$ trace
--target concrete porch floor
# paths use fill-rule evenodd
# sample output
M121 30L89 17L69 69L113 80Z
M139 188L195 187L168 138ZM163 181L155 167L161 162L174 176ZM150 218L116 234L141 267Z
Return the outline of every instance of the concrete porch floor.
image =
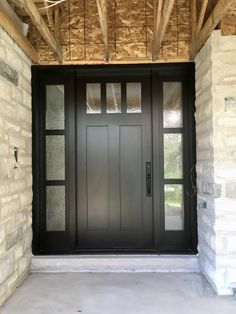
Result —
M34 274L29 276L20 288L19 287L3 308L0 309L0 314L56 314L60 313L69 314L77 313L92 314L171 314L177 313L186 314L203 314L207 313L224 314L236 313L236 299L233 297L224 297L216 296L206 281L200 274L182 273L61 273L57 274Z

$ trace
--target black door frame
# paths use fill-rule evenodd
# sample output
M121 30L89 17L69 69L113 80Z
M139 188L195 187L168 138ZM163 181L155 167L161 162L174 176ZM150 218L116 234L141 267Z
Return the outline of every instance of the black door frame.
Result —
M44 254L69 254L88 253L88 251L76 250L76 182L75 171L76 167L75 156L75 91L76 77L84 77L99 74L103 72L114 74L126 74L138 75L139 71L149 72L152 82L152 122L153 134L161 134L161 120L155 117L161 117L160 110L162 99L161 81L172 80L182 81L184 85L183 92L184 105L188 106L184 111L184 140L187 144L184 152L185 168L184 172L185 190L185 214L189 221L183 234L173 231L163 232L163 202L161 188L153 189L154 235L154 241L155 249L146 251L135 250L121 251L119 253L144 253L197 254L197 226L196 203L196 195L189 197L192 193L191 179L195 183L196 177L195 172L190 176L190 169L196 162L194 106L195 97L194 80L195 67L193 63L179 63L177 64L133 65L107 65L75 66L32 66L32 96L33 132L33 193L33 253L37 255ZM44 158L45 150L44 144L45 130L44 124L45 84L65 84L66 112L67 120L65 121L67 142L66 151L68 157L66 164L66 190L70 192L66 200L66 207L71 209L66 213L68 225L65 232L45 232L45 215L42 215L42 211L45 207L45 170ZM153 177L163 186L163 180L160 170L163 163L163 157L159 149L163 144L160 135L153 142L153 160L160 161L153 164ZM98 253L108 253L105 250Z

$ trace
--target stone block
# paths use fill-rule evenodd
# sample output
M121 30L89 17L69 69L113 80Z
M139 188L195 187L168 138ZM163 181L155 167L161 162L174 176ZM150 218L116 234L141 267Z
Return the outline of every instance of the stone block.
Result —
M17 71L12 68L6 63L1 59L0 60L0 75L7 79L8 81L17 86L18 84L18 75Z
M15 231L11 233L6 236L6 250L9 250L10 249L16 244L22 240L22 228L20 228Z
M0 260L0 285L9 277L12 275L14 268L14 259L13 254L7 254L6 256L1 259Z

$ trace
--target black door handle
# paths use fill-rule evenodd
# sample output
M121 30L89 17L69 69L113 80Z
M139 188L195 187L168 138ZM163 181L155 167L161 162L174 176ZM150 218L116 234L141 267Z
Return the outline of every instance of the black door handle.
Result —
M152 191L152 171L151 162L146 162L146 195L147 197L151 197Z

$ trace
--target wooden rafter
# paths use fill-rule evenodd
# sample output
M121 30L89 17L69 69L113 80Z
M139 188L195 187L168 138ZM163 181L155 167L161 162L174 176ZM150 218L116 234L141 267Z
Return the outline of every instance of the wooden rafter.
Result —
M19 0L19 2L23 5L26 12L27 12L31 19L33 23L40 33L44 39L51 48L55 54L59 62L62 63L63 59L63 53L61 45L59 43L53 35L46 24L43 18L40 14L33 0Z
M197 22L196 31L196 35L197 37L202 28L205 15L207 6L208 4L208 0L202 0L201 6Z
M159 27L160 27L161 17L163 2L163 0L154 0L154 4L153 2L154 8L154 37L155 37Z
M58 6L56 6L54 12L54 27L53 25L55 38L60 44L60 7Z
M190 1L191 7L191 11L192 27L192 38L194 41L195 35L196 37L197 21L197 7L196 0L190 0L191 2Z
M192 42L190 48L190 59L194 59L196 55L196 54L201 48L207 40L212 32L222 19L227 11L231 6L234 2L236 0L218 0L211 14L205 23L198 35Z
M104 45L104 57L105 61L109 61L109 51L108 32L108 27L107 8L107 0L96 0L98 12L100 25L102 33Z
M165 0L164 6L162 10L162 0L160 0L157 5L156 0L154 4L155 9L154 16L154 22L155 28L153 33L152 54L152 58L153 62L155 62L160 52L161 44L162 43L169 19L174 5L175 0Z
M53 28L53 27L54 22L53 24L52 10L46 6L48 6L48 0L44 0L44 5L48 21L50 27Z
M34 63L38 63L39 61L39 57L38 53L35 49L27 39L21 31L20 33L18 26L16 26L10 17L1 9L0 10L0 25L7 31L26 54Z

